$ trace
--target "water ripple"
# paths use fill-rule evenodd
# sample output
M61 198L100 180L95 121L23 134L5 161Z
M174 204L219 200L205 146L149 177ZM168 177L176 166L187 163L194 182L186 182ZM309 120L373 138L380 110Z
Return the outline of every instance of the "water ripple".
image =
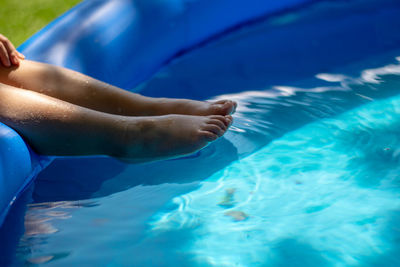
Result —
M186 252L195 255L199 263L220 266L258 266L273 261L276 252L275 245L288 238L307 244L328 262L334 263L339 261L347 265L357 264L363 256L386 253L400 244L381 237L392 213L400 209L400 181L398 177L400 158L400 142L398 137L400 133L400 96L377 100L376 89L382 95L397 95L397 87L400 83L399 65L365 71L357 78L323 75L325 79L343 84L339 87L328 87L315 89L285 88L284 93L250 92L228 96L240 102L233 135L239 134L246 137L244 142L254 142L254 135L268 144L255 153L236 162L205 180L199 189L174 199L179 208L162 215L164 220L158 220L156 215L152 224L154 232L190 228L195 236Z

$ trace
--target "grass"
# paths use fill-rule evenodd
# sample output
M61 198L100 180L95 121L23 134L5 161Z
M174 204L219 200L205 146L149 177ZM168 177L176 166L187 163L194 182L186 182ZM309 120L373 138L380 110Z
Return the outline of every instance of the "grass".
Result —
M57 17L81 1L82 0L4 0L0 0L0 33L4 35L10 39L16 47L18 46L31 36Z

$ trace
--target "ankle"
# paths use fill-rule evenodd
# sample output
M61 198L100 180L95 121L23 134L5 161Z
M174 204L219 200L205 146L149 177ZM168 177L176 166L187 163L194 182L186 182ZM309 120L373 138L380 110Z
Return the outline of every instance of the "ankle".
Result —
M110 140L111 145L107 154L114 157L125 158L129 158L134 157L143 153L147 142L146 141L150 136L149 132L153 127L155 120L141 117L132 117L120 121L117 126L114 130L114 136Z

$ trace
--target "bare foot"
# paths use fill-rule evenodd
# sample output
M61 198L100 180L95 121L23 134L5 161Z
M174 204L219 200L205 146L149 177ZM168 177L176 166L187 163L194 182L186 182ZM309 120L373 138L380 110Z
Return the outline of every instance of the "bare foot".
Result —
M200 101L184 99L153 98L150 103L148 109L151 114L147 114L151 116L158 115L174 114L191 115L204 116L213 115L230 115L234 113L237 107L237 103L233 101L229 100L221 100L213 102Z
M111 153L116 157L122 160L132 162L143 162L163 159L174 158L192 153L204 147L209 143L215 140L223 135L232 123L232 117L229 115L224 116L220 115L202 116L182 115L165 115L167 116L144 117L131 118L132 123L126 123L118 145L117 154Z

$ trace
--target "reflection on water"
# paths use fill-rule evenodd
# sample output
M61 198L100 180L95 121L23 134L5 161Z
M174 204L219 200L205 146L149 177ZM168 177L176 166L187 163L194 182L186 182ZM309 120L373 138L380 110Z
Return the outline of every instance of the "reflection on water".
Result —
M19 247L17 251L17 261L26 265L46 263L67 257L71 253L63 251L63 248L58 248L59 252L42 251L40 246L47 245L48 237L60 231L56 226L58 220L67 220L71 218L72 211L84 207L93 207L97 204L93 201L64 201L62 202L57 202L34 204L29 204L27 213L25 215L25 232L23 237L21 238Z
M70 201L64 201L60 202L56 202L33 204L28 204L28 211L25 216L25 237L29 237L37 235L51 234L55 233L59 230L52 226L51 221L56 220L67 219L71 218L70 213L71 209L77 209L83 207L91 207L96 206L95 202L89 201L78 201L74 202Z

